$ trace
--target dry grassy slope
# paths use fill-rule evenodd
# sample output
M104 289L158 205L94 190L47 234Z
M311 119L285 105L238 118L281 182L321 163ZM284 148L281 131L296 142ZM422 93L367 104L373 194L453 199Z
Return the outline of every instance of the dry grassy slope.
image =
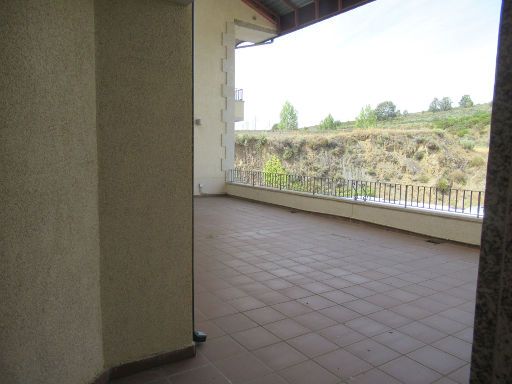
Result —
M354 129L348 121L343 128L337 131L319 132L311 128L307 131L279 132L237 132L236 145L236 166L245 169L262 170L265 163L271 155L277 155L289 173L340 178L354 178L367 180L432 185L448 182L453 187L483 190L485 185L490 117L490 106L486 104L466 109L455 109L449 112L436 113L422 112L383 123L372 129Z

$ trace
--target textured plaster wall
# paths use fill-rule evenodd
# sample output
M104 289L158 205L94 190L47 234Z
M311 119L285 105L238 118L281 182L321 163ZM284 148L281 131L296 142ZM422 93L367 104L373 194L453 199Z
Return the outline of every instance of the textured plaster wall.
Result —
M199 194L198 184L203 184L202 193L216 194L225 192L224 181L224 170L233 167L234 149L234 73L235 69L234 54L235 37L234 33L234 21L238 20L269 29L275 28L266 19L239 0L195 0L194 7L194 117L201 120L201 125L194 126L194 194Z
M56 383L79 384L91 382L103 369L101 332L97 186L97 150L95 120L94 14L92 0L33 1L5 0L0 2L0 301L0 383L12 384Z
M97 121L98 133L101 266L101 287L105 365L112 366L187 347L192 344L192 157L192 6L180 6L168 1L154 0L96 0Z
M471 384L512 383L512 172L512 20L512 1L503 1L501 18L491 130L489 160L488 164L485 215L483 226L482 243L477 292L475 327L471 373Z

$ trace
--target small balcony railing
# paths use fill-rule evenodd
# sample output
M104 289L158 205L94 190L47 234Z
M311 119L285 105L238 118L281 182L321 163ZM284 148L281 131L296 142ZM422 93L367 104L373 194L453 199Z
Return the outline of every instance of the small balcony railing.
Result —
M244 100L243 95L243 89L235 89L235 101L242 101Z
M415 208L469 215L479 218L483 216L484 191L448 188L441 188L425 186L344 179L269 173L258 171L251 171L235 169L226 172L226 182L230 183L250 185L256 187L263 187L281 190L308 193L315 195L328 196L343 199L349 199L372 203L390 204L406 208Z

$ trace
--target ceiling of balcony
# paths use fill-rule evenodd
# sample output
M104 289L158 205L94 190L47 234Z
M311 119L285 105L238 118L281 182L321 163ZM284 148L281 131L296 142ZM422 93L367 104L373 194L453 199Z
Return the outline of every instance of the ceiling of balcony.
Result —
M284 34L297 30L325 19L339 14L370 2L374 0L241 0L245 3L257 11L276 25L279 36Z

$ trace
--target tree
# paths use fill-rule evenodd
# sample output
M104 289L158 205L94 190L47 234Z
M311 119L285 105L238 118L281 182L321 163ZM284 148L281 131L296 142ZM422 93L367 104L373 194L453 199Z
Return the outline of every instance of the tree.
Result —
M431 112L436 112L440 111L440 101L436 98L434 98L432 102L430 104L428 111Z
M391 119L396 117L397 115L396 105L391 101L384 101L377 105L375 109L375 113L377 120L386 120Z
M369 128L375 126L377 119L375 112L371 107L370 105L367 105L361 109L360 113L356 119L356 126L360 128Z
M462 108L468 108L473 106L474 104L470 96L466 94L465 96L464 94L459 102L459 106Z
M440 110L443 111L447 111L452 109L452 102L451 98L447 97L443 97L439 103Z
M339 121L335 121L332 115L329 112L329 114L326 118L322 120L319 126L319 130L333 130L337 128L337 127L340 123Z
M279 130L294 130L298 129L298 119L296 110L290 102L286 101L284 104L280 113L280 121L278 124Z

